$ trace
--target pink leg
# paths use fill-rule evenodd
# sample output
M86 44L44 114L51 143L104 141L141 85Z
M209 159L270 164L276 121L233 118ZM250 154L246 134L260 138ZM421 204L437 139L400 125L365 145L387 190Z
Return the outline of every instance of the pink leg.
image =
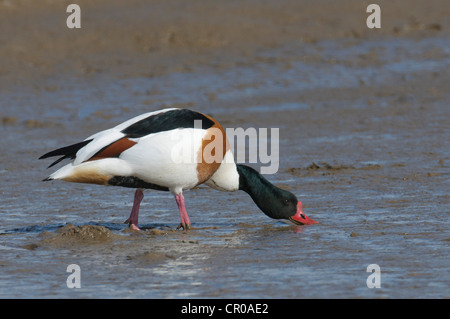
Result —
M181 222L177 229L184 228L182 229L186 230L191 228L191 224L186 210L184 201L184 197L181 192L175 196L176 201L179 209Z
M129 224L130 228L134 229L135 230L141 230L137 227L138 221L139 210L140 204L144 196L143 191L142 189L137 189L135 193L133 208L129 217L129 218L124 222Z

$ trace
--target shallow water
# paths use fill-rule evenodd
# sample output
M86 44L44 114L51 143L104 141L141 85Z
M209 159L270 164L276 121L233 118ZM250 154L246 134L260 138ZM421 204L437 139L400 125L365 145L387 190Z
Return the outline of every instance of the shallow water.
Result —
M0 192L2 196L0 231L0 297L5 298L100 298L449 298L449 212L450 160L448 91L450 56L447 37L419 40L327 41L266 50L254 57L245 57L233 63L213 63L196 68L159 76L110 78L101 74L48 80L34 88L11 88L2 95L2 139ZM278 173L267 178L292 192L303 202L305 213L320 223L312 226L295 226L267 218L245 193L221 193L203 186L185 193L187 207L194 229L188 232L174 230L180 221L173 196L164 192L146 191L140 218L141 233L130 232L123 223L131 209L133 193L130 189L40 181L51 172L44 169L49 163L36 158L54 148L77 142L96 132L139 114L166 106L188 107L214 115L226 127L280 127L280 167ZM81 269L81 289L69 289L66 284L68 264L78 264ZM381 267L381 288L368 289L366 283L370 263ZM83 233L74 233L72 224L79 226Z

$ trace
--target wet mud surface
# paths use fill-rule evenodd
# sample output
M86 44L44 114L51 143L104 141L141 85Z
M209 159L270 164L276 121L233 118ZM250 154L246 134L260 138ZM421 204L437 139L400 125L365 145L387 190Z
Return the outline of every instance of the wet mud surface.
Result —
M253 1L221 1L214 5L193 1L189 8L180 1L113 1L79 2L83 13L82 30L67 30L65 5L52 0L40 5L25 1L0 1L0 45L0 121L1 143L0 298L449 298L450 124L450 60L448 7L444 1L430 1L441 10L424 10L422 1L411 1L407 11L400 1L379 2L384 11L380 32L365 28L366 12L360 1L339 1L340 5L319 1L282 1L278 5ZM188 107L212 115L228 128L280 128L280 153L278 174L266 176L275 184L292 192L302 201L305 213L320 223L309 226L298 226L267 218L244 192L224 193L202 186L184 193L193 230L176 231L180 219L174 198L166 192L146 191L140 214L141 232L131 231L124 223L132 207L133 189L41 181L52 171L45 169L50 163L36 159L49 150L83 140L89 135L145 112L171 106ZM69 264L79 264L81 271L81 289L69 289L66 284ZM370 263L381 267L381 288L369 289L366 284ZM264 164L249 164L256 168Z

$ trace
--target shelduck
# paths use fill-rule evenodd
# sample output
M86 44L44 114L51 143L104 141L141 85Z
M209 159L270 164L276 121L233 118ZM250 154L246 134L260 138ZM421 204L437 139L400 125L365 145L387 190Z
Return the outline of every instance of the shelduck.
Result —
M70 163L60 168L43 181L60 180L71 182L128 187L135 189L134 202L129 218L125 221L131 228L139 230L138 223L139 207L144 196L143 191L149 189L169 191L174 195L180 214L180 223L177 228L186 230L192 227L186 209L182 190L191 189L203 183L217 190L232 192L242 190L249 194L258 207L268 216L275 219L286 219L298 225L318 223L303 214L302 203L290 192L276 187L254 169L248 166L236 164L223 128L215 119L202 113L187 109L170 108L142 114L114 127L97 133L78 143L57 149L43 155L39 159L60 156L49 168L66 159L71 159ZM208 146L213 140L221 146L207 152Z

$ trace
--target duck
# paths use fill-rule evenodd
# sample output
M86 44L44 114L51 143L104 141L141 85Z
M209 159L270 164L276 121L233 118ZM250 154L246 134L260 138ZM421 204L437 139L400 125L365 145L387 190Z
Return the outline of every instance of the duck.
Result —
M84 183L111 186L118 186L135 189L133 205L129 217L125 222L131 229L140 230L138 223L140 204L144 197L144 191L149 189L173 193L179 211L180 223L176 229L191 230L191 224L186 208L183 192L202 184L224 192L244 191L251 197L258 208L270 218L287 220L296 225L310 225L318 222L304 215L302 204L293 193L275 186L254 168L243 164L236 164L224 129L218 121L206 114L185 108L166 108L139 115L112 128L101 131L92 135L80 142L54 150L42 155L39 159L60 157L47 167L51 168L65 159L71 160L42 181L61 180L76 183Z

